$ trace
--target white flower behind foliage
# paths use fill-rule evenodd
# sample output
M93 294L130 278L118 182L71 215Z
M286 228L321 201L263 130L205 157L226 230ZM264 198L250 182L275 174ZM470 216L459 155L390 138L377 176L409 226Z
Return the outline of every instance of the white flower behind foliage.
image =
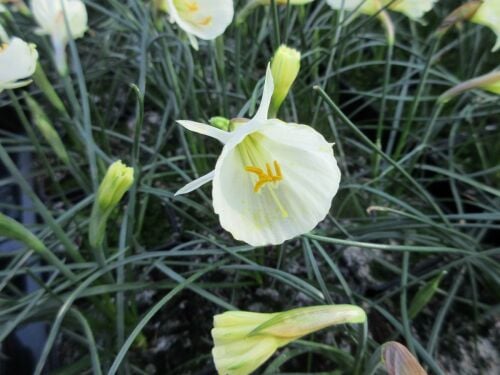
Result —
M31 6L34 17L39 26L38 33L50 36L54 50L54 55L58 70L63 74L66 70L66 62L65 49L70 38L76 39L82 37L88 28L87 24L88 20L87 10L84 3L80 0L32 0ZM67 20L67 26L65 20L65 13Z
M173 22L186 32L192 45L196 50L198 47L197 38L205 40L212 40L223 34L232 21L234 14L234 9L233 0L164 0L164 8L169 14Z

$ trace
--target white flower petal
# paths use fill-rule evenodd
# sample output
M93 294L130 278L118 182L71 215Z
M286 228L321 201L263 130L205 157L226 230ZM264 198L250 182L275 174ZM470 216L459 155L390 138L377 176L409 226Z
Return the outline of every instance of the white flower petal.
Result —
M484 0L483 4L479 8L472 18L471 21L475 23L483 25L488 27L495 33L497 37L497 41L495 45L492 50L494 52L500 49L500 1L496 0Z
M199 178L194 180L187 184L182 188L178 190L175 194L175 196L179 195L186 194L197 189L203 185L213 180L215 173L215 171L211 171L211 172Z
M266 71L266 75L261 102L258 110L254 118L258 120L264 120L268 118L268 113L272 97L274 90L274 83L271 68L269 63Z
M20 87L23 82L16 82L16 81L30 77L35 71L38 58L38 53L34 45L29 44L18 38L14 37L0 52L0 88L11 88ZM29 80L23 83L29 84Z
M185 31L189 34L192 34L201 39L210 40L214 39L223 33L232 21L234 14L233 0L167 0L169 14L176 23Z
M177 122L188 130L214 138L218 140L225 145L231 137L230 133L222 130L210 125L205 124L187 120L178 120Z
M80 0L52 0L32 0L31 5L33 14L43 33L51 35L53 39L58 39L63 44L67 43L69 38L63 11L65 11L68 22L69 30L74 39L82 37L87 29L88 16L84 3Z
M321 135L306 125L286 124L278 120L270 120L266 125L246 138L238 146L226 145L216 165L213 186L213 200L214 210L219 216L222 227L229 231L237 239L255 246L261 246L280 243L311 230L328 214L332 200L338 189L340 178L340 173L331 147ZM253 191L258 178L252 173L246 171L244 167L253 166L266 170L266 163L273 165L274 161L278 161L283 177L282 181L266 183L257 193Z
M396 1L388 0L384 0L384 5L388 5L390 10L400 12L404 14L411 19L416 20L422 19L423 15L432 9L434 5L438 0L400 0Z

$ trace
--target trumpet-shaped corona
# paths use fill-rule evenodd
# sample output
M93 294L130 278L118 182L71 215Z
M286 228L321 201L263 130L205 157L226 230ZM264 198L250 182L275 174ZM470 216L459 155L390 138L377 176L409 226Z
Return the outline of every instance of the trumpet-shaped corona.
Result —
M258 313L242 311L230 311L214 316L214 327L211 332L214 342L212 353L217 370L220 375L248 375L264 363L277 349L286 345L291 342L309 334L333 325L348 323L363 323L366 319L366 314L361 308L351 305L328 305L299 308L279 313Z
M187 33L191 43L196 50L198 47L196 37L204 40L212 40L221 35L233 20L234 11L233 0L220 0L216 1L210 0L161 0L159 8L169 13L172 22L176 24Z
M238 123L234 131L228 132L211 126L190 121L178 121L184 128L218 139L224 146L215 166L215 170L180 189L176 194L183 194L193 191L209 181L213 181L212 192L214 211L218 214L222 227L231 233L234 238L255 246L279 244L287 240L310 231L329 213L332 201L338 190L340 179L340 172L333 153L332 144L328 143L322 135L309 126L289 123L276 119L267 119L274 88L273 77L268 66L261 105L254 118L248 121Z
M14 37L9 41L4 43L0 43L0 92L6 89L12 89L24 86L32 82L29 78L35 71L38 58L38 53L35 45L29 44L18 38Z

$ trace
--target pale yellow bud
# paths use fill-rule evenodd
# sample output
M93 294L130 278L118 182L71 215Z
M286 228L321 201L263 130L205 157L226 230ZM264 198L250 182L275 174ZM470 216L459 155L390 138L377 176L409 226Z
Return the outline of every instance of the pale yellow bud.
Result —
M99 187L92 211L90 221L89 236L89 240L93 248L97 248L103 241L106 230L107 221L110 214L120 201L132 185L134 180L134 172L133 168L128 167L120 161L115 161L108 169L104 178Z
M442 103L446 103L451 100L458 95L466 91L474 89L481 89L496 94L500 95L500 71L497 71L463 82L446 91L438 98L438 102Z
M100 209L106 211L114 208L122 198L125 193L126 193L133 183L134 179L134 172L132 168L128 167L120 161L115 161L109 168L99 188L97 198Z
M366 314L360 307L349 305L325 305L300 308L278 313L258 313L239 311L231 311L214 316L214 327L212 331L214 346L212 353L218 373L222 375L247 375L254 371L268 359L279 348L304 336L332 325L347 323L362 323L366 321Z
M300 62L301 56L300 52L285 45L281 45L278 49L275 54L271 63L271 68L274 84L274 90L271 102L271 106L269 112L269 118L275 118L281 105L285 99L291 87L298 75L300 68Z

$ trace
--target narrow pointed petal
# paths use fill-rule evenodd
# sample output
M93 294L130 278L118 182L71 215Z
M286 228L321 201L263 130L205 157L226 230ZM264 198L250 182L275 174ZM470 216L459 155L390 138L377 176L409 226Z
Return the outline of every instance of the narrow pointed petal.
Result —
M254 119L260 120L264 120L268 118L268 113L272 97L274 90L274 83L271 68L268 64L264 86L263 93L259 109L254 117Z
M219 129L213 126L205 124L187 120L178 120L177 122L185 128L191 131L208 136L214 138L218 140L224 144L228 141L230 137L230 133Z
M175 196L180 195L186 194L193 191L197 189L203 185L213 180L215 172L216 171L213 171L199 178L194 180L186 185L175 193Z

